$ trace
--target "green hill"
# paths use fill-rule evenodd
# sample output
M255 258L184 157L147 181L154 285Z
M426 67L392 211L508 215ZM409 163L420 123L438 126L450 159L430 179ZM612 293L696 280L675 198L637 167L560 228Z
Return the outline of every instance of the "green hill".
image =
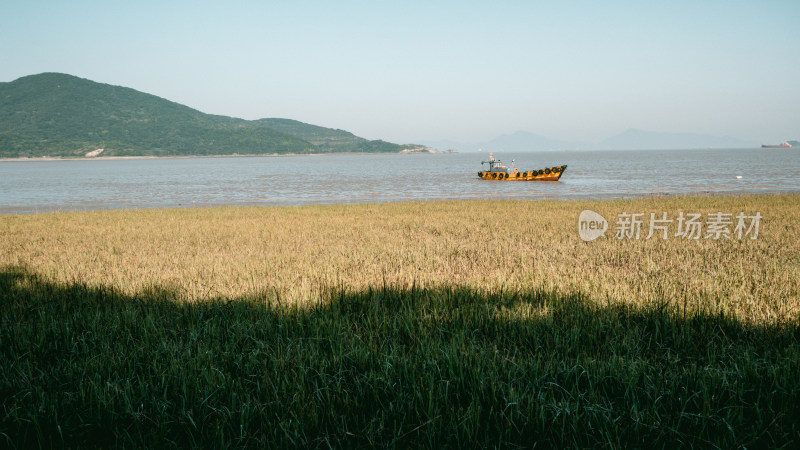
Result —
M321 151L326 153L335 152L398 152L404 148L416 146L400 146L380 140L371 141L358 137L347 131L316 126L289 119L276 119L272 118L254 121L258 124L308 141Z
M254 121L206 114L183 105L128 88L99 83L65 74L46 73L21 78L12 82L0 83L0 157L31 157L46 156L75 157L100 148L104 149L103 156L166 156L343 152L397 152L406 147L381 141L369 141L342 130L335 130L286 119L265 119Z

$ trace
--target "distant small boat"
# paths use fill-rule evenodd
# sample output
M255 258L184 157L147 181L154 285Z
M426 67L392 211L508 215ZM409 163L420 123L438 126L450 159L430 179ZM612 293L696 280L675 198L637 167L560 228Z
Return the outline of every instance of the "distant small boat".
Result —
M776 145L762 144L761 148L790 148L793 146L787 142L784 142L784 143Z
M489 164L489 171L478 171L479 178L486 180L511 181L558 181L566 168L566 165L550 167L543 169L527 171L519 171L516 167L510 172L507 166L503 165L501 161L495 158L491 152L488 161L482 161L482 164Z

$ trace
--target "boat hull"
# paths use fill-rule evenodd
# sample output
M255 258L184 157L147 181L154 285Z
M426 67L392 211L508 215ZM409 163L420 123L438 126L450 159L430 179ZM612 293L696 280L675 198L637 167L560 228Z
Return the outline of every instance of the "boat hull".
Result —
M761 148L790 148L793 146L787 142L786 143L774 145L764 144L762 144Z
M549 167L545 169L519 172L509 173L494 171L479 171L478 175L480 179L494 181L559 181L567 166L561 166Z

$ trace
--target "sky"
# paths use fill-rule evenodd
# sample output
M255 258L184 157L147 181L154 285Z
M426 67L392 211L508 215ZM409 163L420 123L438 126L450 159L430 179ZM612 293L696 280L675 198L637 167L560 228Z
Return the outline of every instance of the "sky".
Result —
M729 136L755 143L771 143L800 138L800 0L583 1L309 1L85 1L5 0L0 6L0 83L43 72L59 72L146 92L209 113L252 119L278 117L349 131L366 138L401 143L443 140L482 142L523 130L558 140L597 142L632 128L651 131Z

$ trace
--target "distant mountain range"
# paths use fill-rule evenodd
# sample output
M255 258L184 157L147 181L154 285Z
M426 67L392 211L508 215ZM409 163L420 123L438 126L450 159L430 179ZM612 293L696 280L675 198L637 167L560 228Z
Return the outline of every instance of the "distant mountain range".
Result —
M503 135L486 142L478 143L471 143L451 141L418 141L422 145L441 150L452 149L462 151L509 151L513 152L532 151L587 150L637 150L673 149L724 148L744 148L759 147L756 143L739 140L735 138L687 133L666 133L630 129L620 134L609 138L597 143L592 143L576 141L563 141L551 139L524 131L518 131L509 135Z
M395 144L379 140L368 140L342 130L326 128L288 119L264 119L252 121L203 113L186 106L128 88L99 83L69 75L56 73L43 73L0 84L0 157L38 157L42 156L79 157L87 155L118 156L154 156L313 153L346 152L396 152L417 146Z

